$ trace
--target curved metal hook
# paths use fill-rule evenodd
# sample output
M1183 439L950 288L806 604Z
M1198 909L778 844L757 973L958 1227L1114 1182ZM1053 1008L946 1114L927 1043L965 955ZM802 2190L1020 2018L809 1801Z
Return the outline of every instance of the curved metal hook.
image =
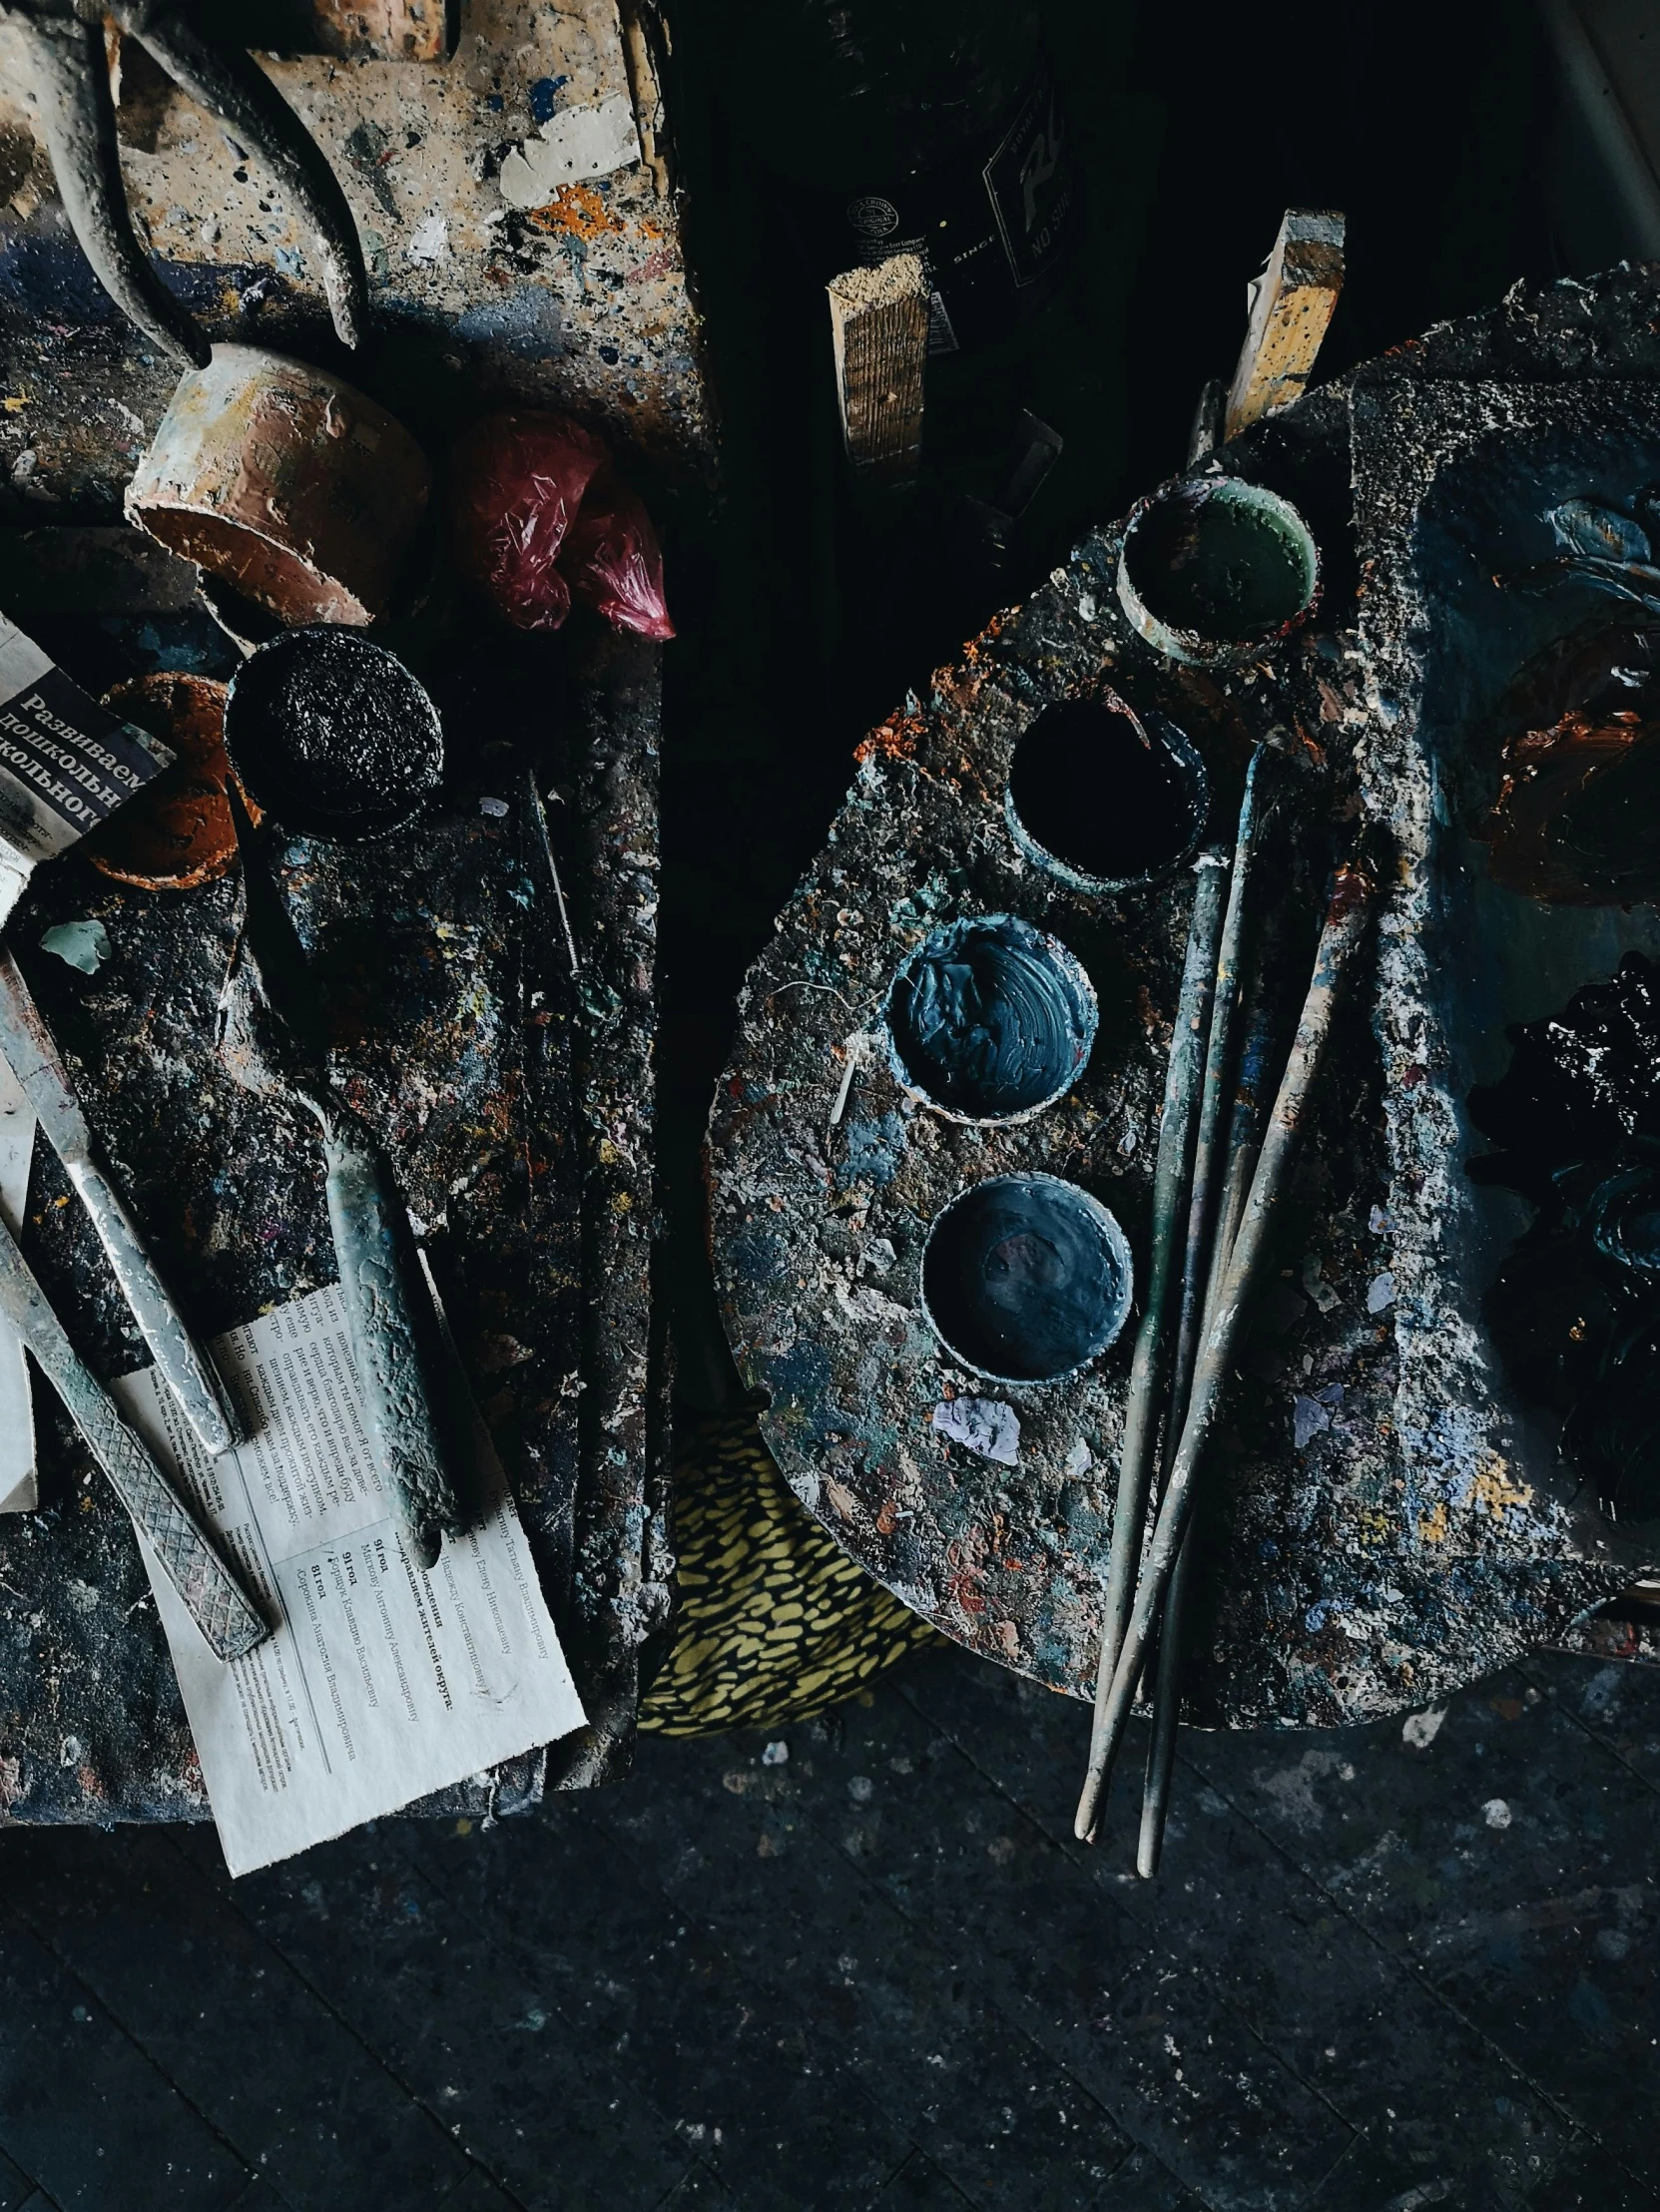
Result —
M211 344L181 303L165 287L134 230L122 177L102 25L65 18L17 17L28 48L47 148L69 222L99 281L122 311L165 352L189 366L204 367L211 357Z
M323 282L335 328L343 343L355 347L367 327L367 277L355 221L333 170L292 109L245 48L217 43L203 35L178 0L116 0L112 12L122 30L136 38L175 82L201 107L222 119L249 147L288 195L314 236L321 260Z

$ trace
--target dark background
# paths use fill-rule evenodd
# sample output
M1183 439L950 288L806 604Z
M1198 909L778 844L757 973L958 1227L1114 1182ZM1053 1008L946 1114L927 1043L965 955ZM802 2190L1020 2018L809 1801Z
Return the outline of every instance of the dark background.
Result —
M1463 1694L1441 1721L1283 1737L1185 1735L1162 1877L1138 1884L1128 1848L1143 1737L1134 1731L1099 1852L1070 1842L1084 1711L939 1645L828 1720L763 1736L643 1746L632 1782L495 1826L392 1821L231 1886L211 1830L0 1834L0 2211L378 2207L1042 2212L1273 2212L1619 2211L1660 2202L1660 2001L1655 1990L1660 1672L1552 1656ZM1180 465L1198 388L1237 354L1246 290L1289 204L1347 213L1350 278L1322 364L1329 372L1565 266L1551 184L1562 158L1552 79L1526 8L1476 0L1215 13L1180 4L1049 7L1086 188L1083 235L1030 390L1067 452L993 583L930 567L841 509L817 294L795 276L757 148L788 114L735 115L725 0L690 0L676 15L676 115L727 433L728 491L711 554L670 573L684 640L672 655L665 803L665 1151L676 1218L683 1404L719 1404L735 1387L707 1286L696 1144L744 968L825 830L861 731L1098 520Z

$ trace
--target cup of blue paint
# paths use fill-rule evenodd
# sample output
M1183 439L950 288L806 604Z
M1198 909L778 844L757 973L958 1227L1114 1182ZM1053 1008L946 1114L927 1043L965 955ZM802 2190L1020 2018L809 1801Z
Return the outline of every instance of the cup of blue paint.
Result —
M895 974L883 1008L887 1056L899 1081L912 1096L947 1119L977 1125L1012 1124L1030 1119L1061 1099L1084 1071L1099 1022L1096 994L1081 964L1064 944L1018 916L1003 913L967 917L937 927L907 956Z
M1098 1200L1072 1183L1044 1174L1009 1174L988 1179L958 1194L935 1218L922 1255L922 1309L949 1357L977 1376L1006 1385L1055 1383L1069 1380L1110 1347L1122 1332L1132 1307L1133 1267L1128 1243L1117 1220Z

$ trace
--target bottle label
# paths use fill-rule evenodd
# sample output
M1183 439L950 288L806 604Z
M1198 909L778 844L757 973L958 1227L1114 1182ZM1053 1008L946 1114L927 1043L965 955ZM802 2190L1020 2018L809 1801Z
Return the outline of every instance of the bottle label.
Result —
M1037 280L1053 265L1072 198L1072 183L1066 145L1064 115L1054 82L1045 68L982 174L1014 283L1021 288Z

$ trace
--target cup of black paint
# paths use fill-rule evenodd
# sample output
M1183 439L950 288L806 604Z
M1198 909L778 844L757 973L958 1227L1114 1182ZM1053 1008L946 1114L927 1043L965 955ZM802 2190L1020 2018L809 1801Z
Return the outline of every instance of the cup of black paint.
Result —
M1105 688L1098 696L1063 700L1044 709L1018 741L1011 762L1004 806L1011 833L1026 858L1074 889L1094 896L1149 889L1194 855L1204 833L1209 811L1209 778L1202 758L1184 730L1154 710L1139 714Z
M390 834L411 823L439 789L444 766L440 718L425 689L397 657L352 627L314 627L283 632L249 656L231 681L225 708L225 741L232 765L246 793L287 831L332 842L360 842Z
M1161 653L1190 666L1218 668L1242 665L1273 649L1305 621L1320 599L1320 556L1315 539L1298 511L1277 493L1242 478L1218 475L1188 479L1150 494L1133 510L1124 534L1117 571L1119 603L1138 632Z

